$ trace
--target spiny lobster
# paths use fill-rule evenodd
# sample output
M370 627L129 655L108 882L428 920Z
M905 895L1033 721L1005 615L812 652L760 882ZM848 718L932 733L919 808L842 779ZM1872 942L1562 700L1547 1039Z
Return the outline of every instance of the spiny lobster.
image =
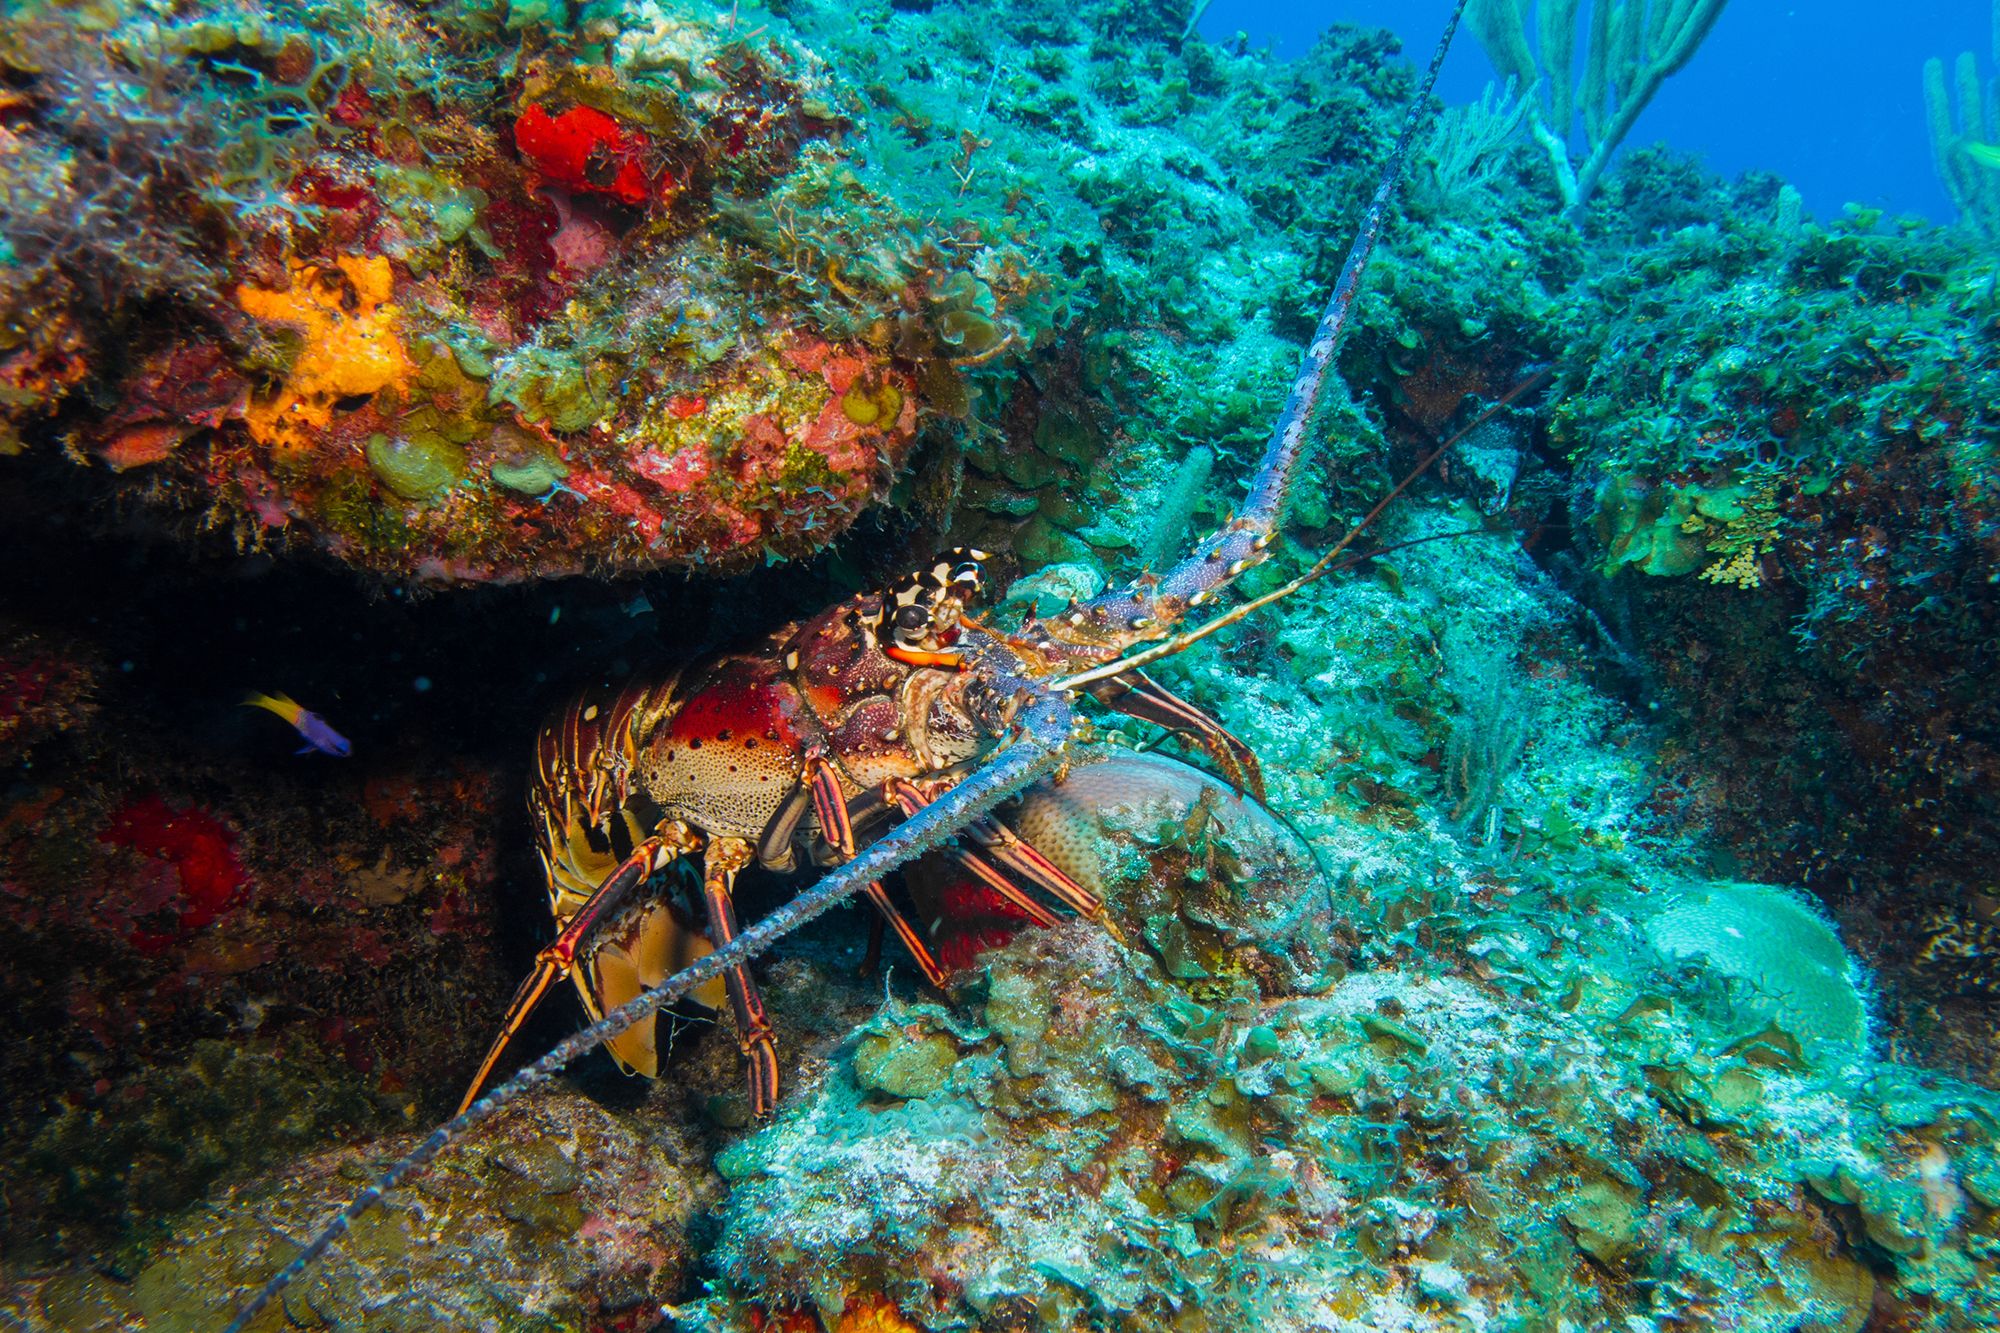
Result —
M943 979L917 933L886 899L882 876L967 834L979 850L956 849L961 862L1033 920L1050 915L1002 872L1011 872L1086 915L1101 916L1099 901L989 817L1007 797L1063 768L1078 693L1178 731L1203 747L1240 787L1262 786L1254 755L1217 723L1146 678L1143 669L1319 578L1452 441L1431 452L1337 544L1295 579L1196 628L1181 629L1191 614L1266 556L1305 442L1310 419L1467 0L1456 1L1239 512L1175 566L1005 634L968 614L979 585L979 552L955 552L882 592L853 599L695 670L577 699L541 734L532 800L552 905L564 927L522 987L459 1112L351 1201L235 1315L228 1333L238 1333L407 1173L428 1164L449 1142L602 1043L627 1067L653 1072L650 1024L661 1008L723 981L748 1066L753 1108L763 1114L778 1096L771 1034L745 964L771 944L855 894L867 894L934 982ZM481 1096L476 1096L513 1033L553 981L572 973L595 1021ZM733 876L752 860L791 869L801 852L832 867L810 888L740 932L729 901ZM701 852L710 952L665 898L645 896L648 881L673 859ZM854 836L899 810L907 817L865 845Z

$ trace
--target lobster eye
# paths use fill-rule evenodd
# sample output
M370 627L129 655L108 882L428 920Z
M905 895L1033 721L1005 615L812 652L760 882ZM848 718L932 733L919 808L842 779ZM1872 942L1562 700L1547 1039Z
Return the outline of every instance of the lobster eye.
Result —
M930 614L927 608L917 605L906 605L896 611L892 625L899 635L909 633L919 632L927 626L930 620Z

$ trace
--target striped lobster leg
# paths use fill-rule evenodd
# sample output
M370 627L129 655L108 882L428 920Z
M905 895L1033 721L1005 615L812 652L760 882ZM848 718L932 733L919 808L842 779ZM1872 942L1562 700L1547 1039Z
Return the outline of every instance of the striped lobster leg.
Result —
M536 768L529 794L537 850L559 935L538 953L533 970L517 990L459 1109L475 1099L515 1035L558 979L569 976L594 1020L709 951L698 926L663 897L643 892L648 880L679 858L701 850L701 837L682 821L666 821L651 829L634 798L631 776L636 756L636 740L673 708L675 681L672 676L640 680L612 694L584 693L557 714L537 735ZM648 1021L620 1034L608 1047L622 1068L650 1076L658 1071L654 1024ZM719 986L698 997L713 1008L722 1006Z
M240 1333L409 1173L428 1165L452 1142L529 1091L552 1081L566 1065L632 1026L716 980L901 865L946 842L1018 791L1061 767L1074 716L1062 695L1043 694L1018 709L1009 740L988 764L844 863L828 871L813 887L743 931L731 941L573 1035L472 1102L350 1200L240 1308L223 1333Z

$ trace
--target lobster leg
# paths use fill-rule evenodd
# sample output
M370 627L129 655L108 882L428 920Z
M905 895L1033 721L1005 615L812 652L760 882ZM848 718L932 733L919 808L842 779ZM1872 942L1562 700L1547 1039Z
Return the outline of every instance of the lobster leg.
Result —
M746 965L738 963L724 974L737 1030L739 1046L746 1060L752 1115L758 1122L768 1118L778 1102L779 1080L773 1030L760 995ZM753 858L752 846L742 838L724 837L711 840L703 859L704 896L711 942L717 950L726 947L739 933L732 900L734 878Z
M1163 727L1203 750L1218 766L1240 796L1246 792L1262 803L1267 797L1260 763L1254 751L1201 709L1173 694L1141 671L1135 670L1089 685L1091 696L1117 711Z
M790 873L798 868L794 836L810 803L810 794L806 785L802 783L789 793L760 836L756 845L756 856L760 864L779 873Z
M1044 927L1053 926L1060 920L1057 916L1030 896L988 861L965 848L953 846L944 849L944 854L1025 914L1032 924Z
M627 903L635 889L680 856L696 849L700 842L686 825L674 820L640 845L601 882L552 943L538 953L534 970L518 989L506 1012L502 1025L459 1105L460 1114L474 1101L510 1042L554 982L573 971L580 948L598 926Z
M863 891L879 914L880 922L892 929L931 986L941 991L946 988L947 975L926 942L910 921L894 904L879 880L870 883ZM879 959L879 933L871 937L871 953Z
M848 807L835 767L818 748L808 753L803 780L810 792L823 837L842 863L853 858L856 849ZM894 904L879 880L873 881L862 891L880 915L880 922L892 929L933 988L943 990L946 975L920 934ZM879 961L880 924L871 938L868 967Z
M879 914L871 921L869 938L858 973L861 977L869 977L874 975L881 963L882 948L885 935L885 922Z
M1088 918L1102 919L1102 900L1080 885L998 821L987 817L968 823L967 831L989 857L962 847L947 847L946 854L1020 910L1036 925L1050 926L1059 918L1020 889L1001 869L1010 871ZM894 797L907 816L915 813L933 801L915 784L900 780L894 784Z
M1093 920L1104 921L1103 901L1051 862L1033 846L997 819L987 815L968 826L967 834L1007 870L1052 894L1080 915Z
M534 969L517 990L507 1009L499 1032L493 1041L454 1113L462 1113L477 1097L514 1036L554 982L567 973L568 968L548 955L550 950L543 950L537 957Z
M1033 924L1044 927L1056 925L1059 918L1029 895L984 858L961 846L953 844L942 848L942 852L1026 915ZM907 817L914 815L933 802L911 782L899 781L893 784L896 801Z
M813 808L819 822L823 839L835 850L842 861L853 858L856 848L845 797L841 787L837 770L820 747L814 747L807 755L802 781L810 791Z

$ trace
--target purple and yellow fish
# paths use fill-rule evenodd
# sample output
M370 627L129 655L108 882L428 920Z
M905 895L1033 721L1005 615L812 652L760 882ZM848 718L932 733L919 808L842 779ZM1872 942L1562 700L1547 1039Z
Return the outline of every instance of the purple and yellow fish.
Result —
M336 757L348 757L351 753L351 743L317 714L305 709L284 694L271 696L253 692L244 700L244 705L266 709L291 724L307 744L296 753L303 754L317 752Z

